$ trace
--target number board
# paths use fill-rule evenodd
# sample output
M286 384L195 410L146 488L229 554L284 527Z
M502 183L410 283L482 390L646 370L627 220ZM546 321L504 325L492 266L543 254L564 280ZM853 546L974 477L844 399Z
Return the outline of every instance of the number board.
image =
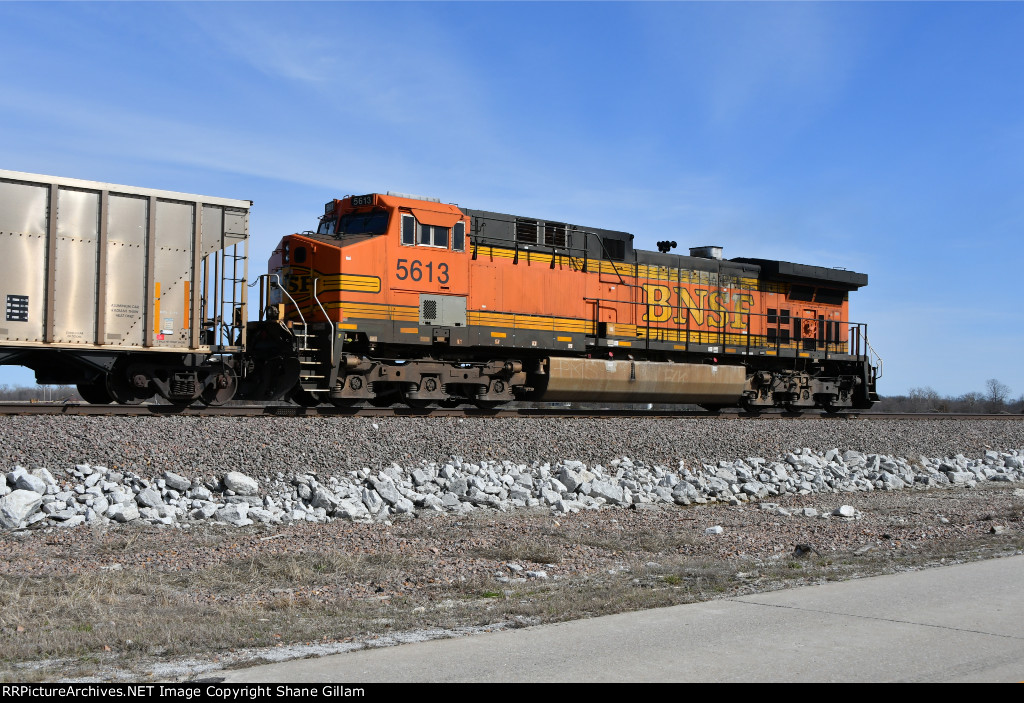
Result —
M373 200L374 198L373 194L367 194L369 195L352 196L351 201L351 205L354 207L369 206L373 204Z

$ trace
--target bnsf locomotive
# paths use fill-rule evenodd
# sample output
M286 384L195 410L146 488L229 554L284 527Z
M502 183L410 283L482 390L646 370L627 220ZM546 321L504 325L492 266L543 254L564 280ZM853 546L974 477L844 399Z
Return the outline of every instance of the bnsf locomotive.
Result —
M298 379L291 396L298 403L444 405L470 403L486 407L515 400L695 403L706 407L867 408L877 399L865 325L849 322L848 293L868 283L866 275L843 270L756 259L723 260L719 247L700 247L683 256L667 252L675 243L663 242L658 253L633 248L633 234L462 208L431 199L391 193L354 196L328 202L316 232L286 236L270 258L269 315L297 335Z
M304 405L391 404L493 407L513 400L694 403L710 408L867 408L875 401L878 370L863 324L849 321L848 293L867 284L866 274L762 259L722 259L720 247L695 247L688 256L669 253L675 242L661 242L657 253L633 248L633 234L468 209L426 198L391 193L354 196L328 202L316 231L285 236L270 258L268 273L259 277L259 320L247 322L246 276L248 203L0 171L0 239L14 264L7 280L8 329L0 335L0 362L34 367L40 382L75 382L90 402L140 402L157 394L175 403L290 399Z

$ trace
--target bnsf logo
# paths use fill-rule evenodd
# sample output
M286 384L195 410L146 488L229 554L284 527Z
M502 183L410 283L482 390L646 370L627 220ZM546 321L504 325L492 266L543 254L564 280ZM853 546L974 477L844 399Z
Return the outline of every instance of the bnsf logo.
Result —
M646 306L647 310L642 319L646 322L669 322L685 325L689 319L692 325L739 330L747 329L750 311L754 303L754 296L747 293L735 293L729 294L723 291L652 284L642 284L646 297Z
M312 291L314 277L309 274L298 274L290 273L284 275L285 288L289 294L294 296L308 294Z

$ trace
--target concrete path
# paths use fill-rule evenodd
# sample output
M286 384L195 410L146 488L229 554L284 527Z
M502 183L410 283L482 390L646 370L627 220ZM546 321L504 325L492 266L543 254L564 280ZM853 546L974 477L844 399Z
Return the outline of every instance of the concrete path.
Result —
M653 681L1024 681L1024 555L946 567L523 629L354 652L232 671L227 681L252 683L297 681L331 683L384 682Z

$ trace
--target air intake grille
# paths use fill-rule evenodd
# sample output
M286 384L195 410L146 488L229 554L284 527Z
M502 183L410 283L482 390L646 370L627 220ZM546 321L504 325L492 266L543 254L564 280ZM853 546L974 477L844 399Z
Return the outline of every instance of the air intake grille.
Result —
M433 300L425 300L422 305L422 318L425 320L435 320L437 317L437 301Z

